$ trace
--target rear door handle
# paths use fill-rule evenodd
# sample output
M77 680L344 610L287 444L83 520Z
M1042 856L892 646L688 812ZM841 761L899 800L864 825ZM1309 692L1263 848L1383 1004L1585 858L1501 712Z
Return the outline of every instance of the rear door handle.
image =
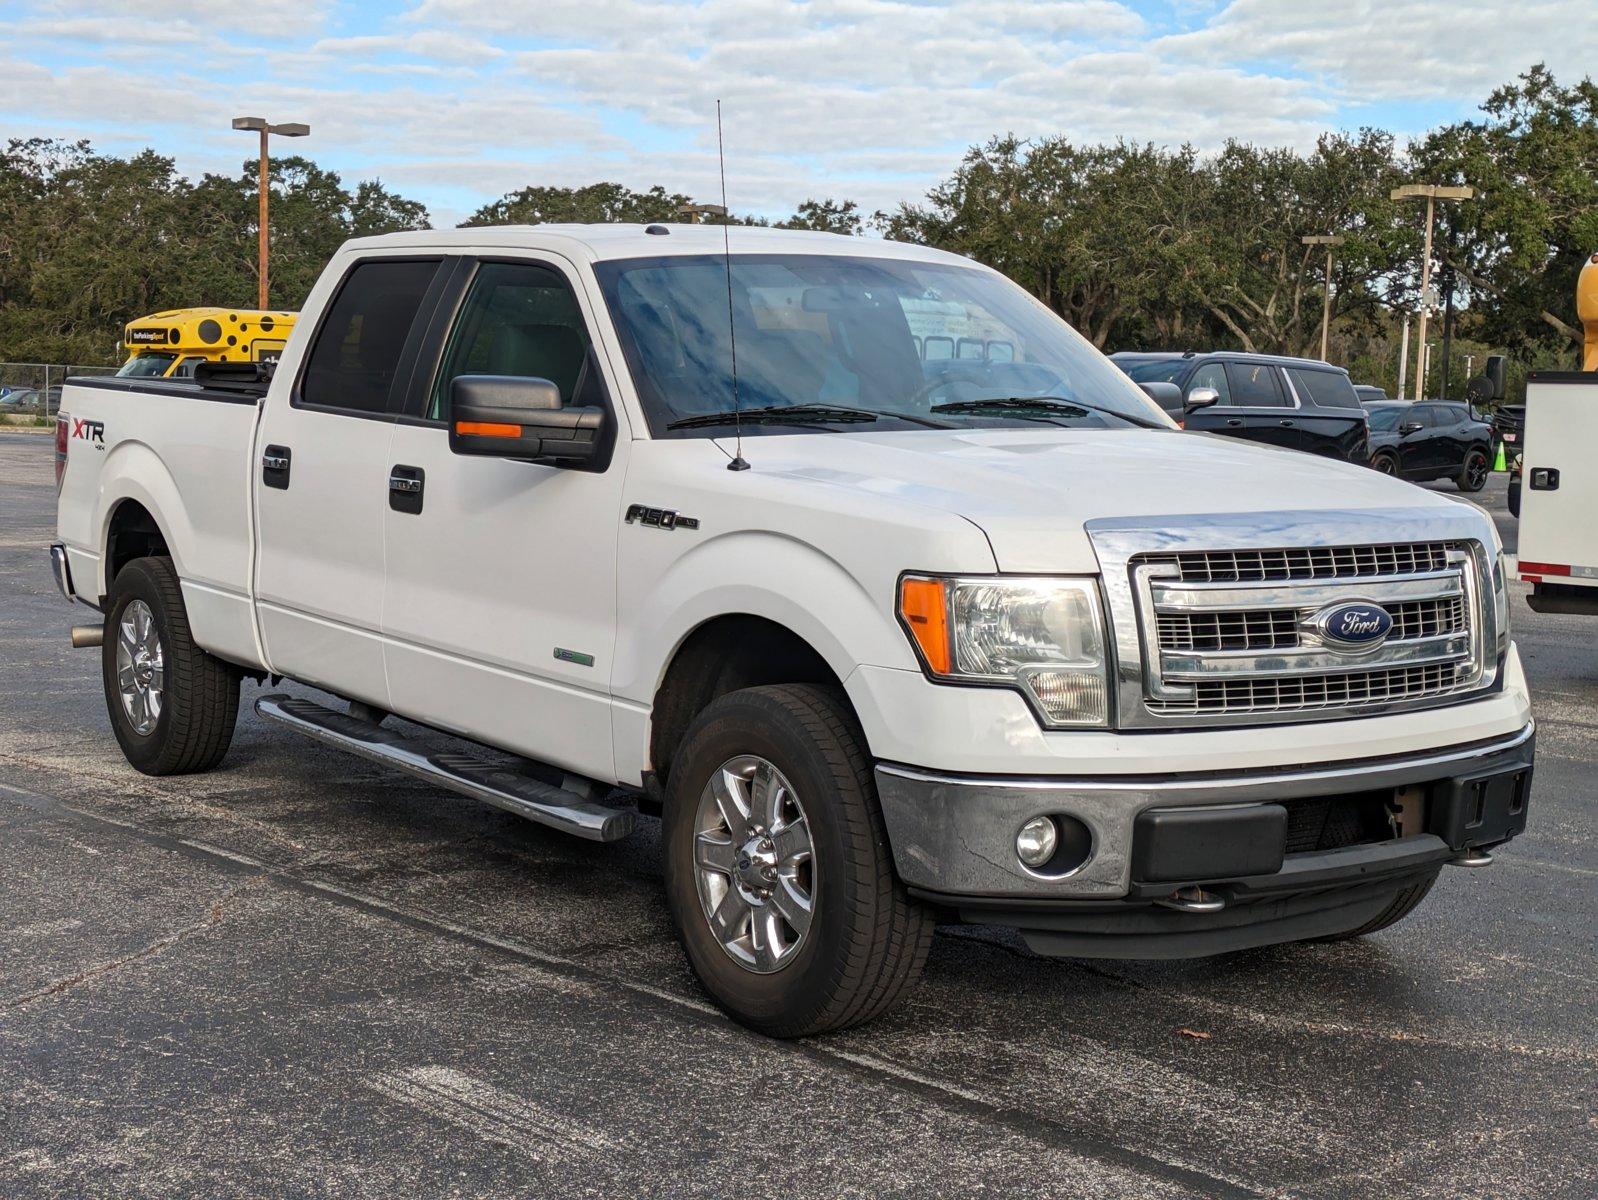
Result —
M405 465L396 465L391 468L389 480L389 505L392 510L413 515L420 514L423 508L425 472L422 468Z
M279 445L266 445L261 461L262 473L262 481L265 486L281 490L287 489L290 481L291 463L291 448Z
M1295 427L1295 421L1288 419L1282 419L1279 424L1283 427Z
M1242 427L1244 424L1244 420L1237 418L1231 418L1226 420L1226 425L1229 427Z

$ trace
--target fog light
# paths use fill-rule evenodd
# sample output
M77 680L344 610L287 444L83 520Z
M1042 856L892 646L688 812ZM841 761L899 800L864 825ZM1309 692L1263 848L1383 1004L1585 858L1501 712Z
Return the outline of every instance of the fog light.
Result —
M1047 863L1053 857L1058 845L1058 830L1052 818L1047 816L1039 816L1031 819L1022 827L1016 838L1016 852L1022 863L1029 867L1037 868Z

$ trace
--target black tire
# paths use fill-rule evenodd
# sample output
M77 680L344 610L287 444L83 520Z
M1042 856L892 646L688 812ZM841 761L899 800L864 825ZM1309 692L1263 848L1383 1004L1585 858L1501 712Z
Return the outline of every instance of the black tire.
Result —
M1399 467L1397 458L1389 453L1379 453L1371 458L1371 466L1380 473L1395 477L1399 476Z
M774 685L733 692L712 703L692 723L672 764L664 814L665 882L674 922L692 967L712 997L737 1021L774 1037L800 1037L870 1021L893 1005L918 978L930 947L934 924L930 911L910 898L896 876L863 736L846 701L838 689L809 685ZM787 777L802 805L814 850L813 917L790 962L761 975L735 960L712 931L699 897L694 848L699 801L713 773L740 755L757 755Z
M1319 942L1339 942L1361 937L1386 929L1406 917L1426 898L1438 878L1435 873L1394 893L1389 904L1363 924L1351 930L1314 939Z
M1460 491L1468 493L1481 492L1490 474L1491 465L1486 451L1478 447L1469 451L1455 480L1457 486Z
M129 763L148 776L203 772L216 766L227 752L236 722L241 677L235 668L201 650L192 639L178 578L169 557L145 557L130 562L117 574L105 620L102 653L102 672L107 707L113 731ZM142 734L124 707L118 679L118 641L124 616L136 600L149 610L162 650L161 706L152 728Z

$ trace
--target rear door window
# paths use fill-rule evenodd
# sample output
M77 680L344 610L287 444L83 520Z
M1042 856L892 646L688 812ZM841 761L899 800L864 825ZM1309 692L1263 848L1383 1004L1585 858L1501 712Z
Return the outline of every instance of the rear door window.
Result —
M300 404L367 414L386 413L400 360L429 287L439 267L439 260L370 260L358 264L344 280L312 345L300 390Z
M1288 368L1288 373L1301 399L1318 407L1356 409L1360 407L1358 395L1348 377L1340 371L1317 370L1309 368Z
M1292 407L1292 402L1286 395L1280 381L1280 370L1272 364L1262 363L1229 362L1224 365L1230 388L1232 405L1236 407Z

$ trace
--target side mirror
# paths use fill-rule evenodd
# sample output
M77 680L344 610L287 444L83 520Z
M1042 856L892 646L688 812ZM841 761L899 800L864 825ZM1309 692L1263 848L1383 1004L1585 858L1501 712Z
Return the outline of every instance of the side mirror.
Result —
M450 450L455 453L536 461L588 462L601 454L607 413L600 407L563 407L559 388L547 379L510 376L470 375L456 377L451 384Z
M1191 389L1187 394L1184 404L1184 412L1189 412L1213 406L1220 402L1221 396L1216 388L1199 386Z
M1421 423L1413 421L1407 421L1399 424L1397 428L1397 432L1402 435L1406 435L1420 431L1424 427Z
M1180 389L1175 384L1167 382L1147 382L1138 384L1139 388L1156 404L1168 414L1179 414L1182 410L1182 398Z

